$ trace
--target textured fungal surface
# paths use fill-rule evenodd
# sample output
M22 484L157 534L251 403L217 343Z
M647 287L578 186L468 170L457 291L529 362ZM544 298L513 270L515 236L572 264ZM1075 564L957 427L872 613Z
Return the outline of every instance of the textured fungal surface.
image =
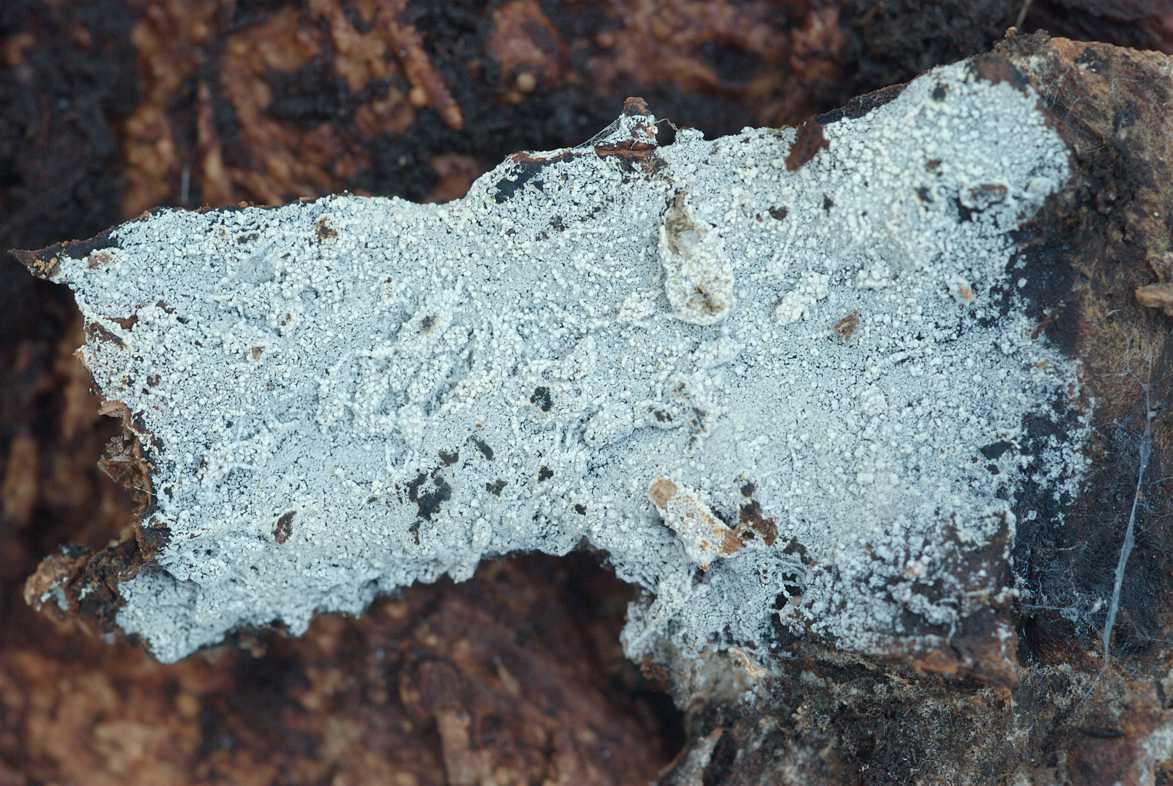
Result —
M272 209L157 213L120 227L93 248L64 250L39 270L72 288L89 327L83 357L105 399L124 403L151 467L153 502L141 525L166 542L151 561L120 585L119 626L143 638L160 660L176 660L242 626L281 623L300 633L318 610L360 611L378 594L447 575L464 580L484 558L522 550L562 554L585 544L606 552L617 575L647 591L631 609L623 643L633 658L699 653L710 647L777 649L782 631L866 654L946 642L965 616L1005 601L1003 562L1017 523L1012 510L1027 479L1059 510L1080 487L1088 403L1081 394L1077 366L1048 344L1026 314L1011 236L1068 178L1067 149L1044 121L1030 88L986 80L962 63L926 73L881 107L825 125L813 155L795 155L797 131L751 130L713 140L682 130L672 145L656 147L656 119L635 106L583 148L514 156L475 183L466 198L439 207L378 198L334 197Z

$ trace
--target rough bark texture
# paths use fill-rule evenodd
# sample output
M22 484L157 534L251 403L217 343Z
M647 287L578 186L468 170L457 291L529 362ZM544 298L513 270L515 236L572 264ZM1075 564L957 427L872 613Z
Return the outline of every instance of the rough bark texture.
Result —
M513 150L573 145L611 120L624 95L642 92L659 114L718 134L749 125L783 124L992 45L1019 11L1005 3L847 3L608 5L519 2L481 5L344 3L139 3L5 2L0 20L0 248L41 246L64 237L85 237L151 206L280 201L345 189L434 200L457 197L481 169ZM124 644L111 647L34 615L21 600L22 581L61 543L102 546L128 521L131 501L93 462L119 426L101 417L72 351L81 342L79 322L66 293L0 264L0 783L399 783L536 782L645 782L681 743L677 721L620 660L615 641L628 591L585 559L565 564L525 560L490 566L467 586L419 588L355 621L323 617L302 641L269 636L165 668ZM1099 639L1107 608L1080 614L1109 596L1137 479L1144 382L1161 407L1168 396L1168 319L1136 305L1135 288L1171 282L1168 125L1167 60L1065 42L1019 42L1006 51L1045 47L1029 78L1049 100L1056 125L1079 153L1084 182L1032 235L1038 263L1057 265L1056 294L1076 293L1054 324L1092 368L1103 400L1102 445L1123 459L1105 466L1098 503L1116 518L1086 516L1071 530L1020 536L1018 568L1029 582L1019 611L1022 673L1012 689L897 679L863 665L823 663L759 685L753 707L723 701L718 687L687 705L686 748L664 780L679 783L1009 783L1015 768L1034 769L1039 783L1165 783L1152 733L1166 723L1167 627L1170 421L1159 410L1134 551L1125 572L1109 670L1102 670ZM1125 15L1111 3L1032 3L1024 27L1168 51L1173 22L1159 2Z

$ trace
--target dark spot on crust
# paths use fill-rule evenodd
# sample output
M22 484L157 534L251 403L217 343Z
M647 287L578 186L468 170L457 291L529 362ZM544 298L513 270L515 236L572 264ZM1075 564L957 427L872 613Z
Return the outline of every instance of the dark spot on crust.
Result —
M947 94L948 90L947 86L939 82L932 91L931 95L932 99L939 102L944 100Z
M1011 443L1004 441L998 441L979 448L982 455L989 459L994 460L998 459L1008 450L1012 447Z
M277 521L274 528L274 538L277 544L284 544L288 539L292 533L292 522L295 516L295 511L288 511L280 516Z
M420 472L414 479L408 482L407 486L408 496L410 500L414 502L418 500L418 490L427 479L426 473Z
M91 270L100 268L111 264L114 260L113 254L107 249L100 249L89 254L86 261L87 269Z
M788 214L788 207L771 207L768 212L771 217L777 220L782 220L786 218Z
M969 188L967 193L971 203L982 208L1004 202L1008 194L1008 189L1004 184L992 183L987 183Z
M752 497L756 490L756 486L751 482L747 482L742 485L740 489L740 493L744 496L748 497Z
M801 585L794 581L788 581L783 583L783 587L784 593L788 598L799 599L802 597L802 589Z
M446 466L450 466L459 460L459 453L455 451L451 452L440 450L439 455L441 462Z
M85 332L88 338L94 341L103 340L114 344L120 347L124 347L125 343L117 336L104 327L94 321L85 325Z
M789 555L797 555L804 564L812 564L808 550L796 539L792 538L783 549L783 553Z
M513 196L536 176L542 169L545 162L540 163L535 160L524 160L519 154L511 157L517 167L512 178L506 177L498 181L494 195L494 201L498 204L504 203ZM538 180L535 185L541 184Z
M554 472L546 465L542 465L539 470L538 475L538 481L542 482L554 476Z
M768 546L772 546L777 538L777 528L775 519L764 517L760 504L757 500L751 499L739 507L739 522L743 541L751 532L762 538L763 542Z
M974 216L978 211L966 206L959 197L954 197L953 201L958 211L960 221L964 223L967 222L972 222Z
M420 495L418 502L419 515L424 518L430 520L432 516L439 508L441 503L451 498L451 486L442 478L436 478L434 482L435 490Z
M536 406L544 412L549 412L552 408L553 404L551 392L548 387L542 386L535 388L530 398L530 402Z
M825 195L824 194L822 206L823 210L829 212L834 205L834 203L829 196Z
M409 500L417 504L417 515L422 519L430 520L444 501L450 499L452 494L451 486L441 477L433 477L433 488L429 490L421 490L429 477L421 471L407 486Z
M493 482L485 485L486 490L490 493L496 496L500 496L501 492L508 483L502 479L498 479Z
M860 322L860 316L858 311L853 311L836 322L833 326L833 331L845 342L851 339Z
M484 457L489 460L493 460L494 456L494 450L483 440L476 437L472 437L471 442Z
M823 127L817 120L811 119L802 124L798 129L796 138L785 159L785 166L787 171L794 172L814 157L820 150L830 148L829 143L823 133Z
M587 510L585 505L580 503L573 506L574 511L579 515L585 515Z
M317 240L326 240L336 237L337 233L328 223L325 217L320 217L315 225Z

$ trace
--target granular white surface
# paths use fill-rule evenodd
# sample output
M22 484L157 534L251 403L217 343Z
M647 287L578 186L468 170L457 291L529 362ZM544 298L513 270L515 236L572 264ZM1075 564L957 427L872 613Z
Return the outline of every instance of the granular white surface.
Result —
M783 166L795 131L753 130L711 141L690 130L656 153L663 164L651 174L587 147L539 156L544 166L508 161L478 180L464 199L442 206L342 196L272 209L159 213L116 229L112 246L76 261L62 255L55 277L72 287L86 319L114 337L88 339L83 355L105 397L125 402L142 426L158 502L147 521L172 533L157 563L123 585L118 623L168 662L215 642L235 627L280 622L300 633L319 610L361 611L377 594L446 575L465 580L484 557L531 549L559 555L585 543L606 551L617 575L648 590L631 612L623 643L633 657L727 646L769 649L776 623L862 653L925 640L927 626L944 632L1002 588L996 573L962 568L964 555L1015 527L1010 510L1022 481L1023 417L1043 415L1078 396L1078 368L1039 338L1016 299L1010 233L1067 178L1067 152L1026 91L978 80L964 64L930 71L881 108L827 126L828 147L793 174ZM701 572L647 498L648 483L661 476L695 492L709 511L735 525L747 488L779 532L773 547L757 539ZM1048 488L1063 501L1075 492L1083 472L1083 425L1048 446ZM623 117L604 141L650 141L648 117ZM855 311L860 324L846 341L831 327ZM995 442L1010 445L996 460L979 451ZM669 238L664 217L693 229ZM274 537L284 515L289 537Z

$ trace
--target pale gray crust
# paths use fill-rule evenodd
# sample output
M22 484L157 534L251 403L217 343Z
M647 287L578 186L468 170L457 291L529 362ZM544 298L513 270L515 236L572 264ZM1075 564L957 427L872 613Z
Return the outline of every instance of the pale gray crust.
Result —
M882 108L825 127L827 146L794 173L784 167L795 131L753 130L711 141L685 130L646 167L584 147L507 162L477 181L465 199L441 206L342 196L268 210L159 213L115 230L111 247L60 262L53 276L71 287L92 331L82 354L105 398L125 402L143 430L158 503L146 526L168 526L172 537L154 564L123 585L119 624L168 662L217 641L234 628L279 622L300 633L319 610L361 611L377 594L444 575L465 580L481 559L520 550L562 554L584 543L605 551L619 576L648 590L631 611L623 642L631 657L700 652L708 647L770 650L777 626L863 654L946 641L958 620L1008 591L994 571L966 568L966 555L1012 539L1025 416L1056 417L1081 399L1078 366L1038 337L1015 294L1011 233L1068 177L1067 153L1025 89L982 81L962 64L928 72ZM648 497L657 477L687 491L690 508L735 524L748 493L777 530L719 554L684 543ZM1062 501L1073 496L1084 473L1087 412L1049 445L1045 486ZM625 116L594 145L652 144L653 117ZM833 327L851 313L859 318L848 340ZM981 448L1007 444L993 460Z

